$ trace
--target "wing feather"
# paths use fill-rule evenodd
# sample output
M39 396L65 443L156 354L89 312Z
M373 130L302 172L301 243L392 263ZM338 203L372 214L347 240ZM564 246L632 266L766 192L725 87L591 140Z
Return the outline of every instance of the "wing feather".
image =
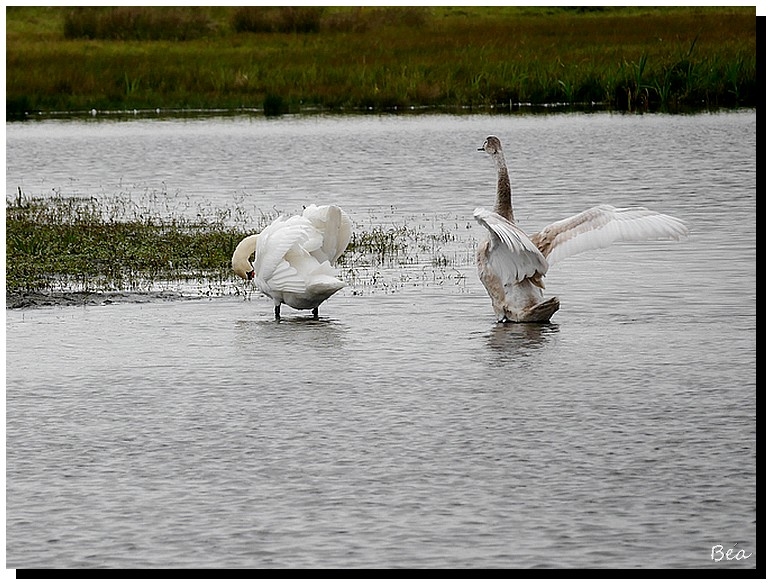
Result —
M333 205L318 206L309 204L304 210L303 217L308 219L321 236L320 246L315 249L307 248L312 254L318 250L318 254L314 254L320 262L327 260L333 265L345 251L351 240L353 233L353 223L350 218L340 207Z
M500 215L482 208L477 208L474 212L475 219L490 232L490 248L488 258L489 267L499 276L504 283L519 282L536 274L545 275L549 266L543 255L536 246L521 229Z
M683 221L675 217L650 210L644 207L616 208L609 205L600 205L550 225L530 237L532 241L552 265L569 256L586 251L607 247L618 241L641 241L663 239L679 240L685 238L690 231Z
M274 288L291 292L301 292L304 285L304 280L285 258L292 248L308 241L309 222L298 222L296 217L285 218L279 217L260 233L256 245L255 266L256 280L268 283Z
M340 257L347 247L353 232L353 224L348 216L338 206L321 206L309 205L302 216L279 217L260 233L257 239L254 267L258 284L263 283L267 289L289 293L302 294L308 291L309 282L321 279L332 280L335 273L330 265Z

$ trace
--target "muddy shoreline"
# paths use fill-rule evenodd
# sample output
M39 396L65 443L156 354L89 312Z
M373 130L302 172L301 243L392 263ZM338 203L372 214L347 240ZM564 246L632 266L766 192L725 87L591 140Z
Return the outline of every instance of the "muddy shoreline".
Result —
M82 306L105 305L115 303L141 303L180 300L194 298L180 293L167 291L161 292L130 292L126 291L108 292L50 292L34 292L6 293L6 309L19 309L56 306Z

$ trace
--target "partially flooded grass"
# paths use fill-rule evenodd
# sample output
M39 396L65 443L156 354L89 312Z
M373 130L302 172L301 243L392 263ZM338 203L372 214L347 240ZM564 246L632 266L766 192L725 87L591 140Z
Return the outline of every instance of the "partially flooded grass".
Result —
M233 249L246 234L242 227L226 224L226 214L198 215L191 219L181 216L161 216L126 199L101 200L94 197L66 198L59 196L48 198L30 198L21 194L6 203L6 295L46 291L80 291L155 290L157 283L168 282L194 284L200 289L222 289L229 279L228 262Z
M452 285L463 288L468 276L464 270L473 264L475 242L471 234L465 235L458 224L449 217L452 227L435 217L430 220L426 218L402 218L399 222L373 218L370 226L355 233L350 246L339 262L342 276L355 295L374 293L393 293L406 287L419 286L423 287Z
M6 307L18 307L34 304L51 304L119 292L153 296L206 296L249 295L253 290L230 272L231 253L242 238L263 228L278 215L278 211L250 213L239 205L233 209L191 208L170 197L152 193L137 198L122 194L111 197L29 197L20 191L16 197L6 199ZM460 242L452 230L441 224L428 230L403 223L385 223L370 217L370 226L356 225L353 240L339 263L342 277L357 295L374 290L393 290L407 284L439 284L464 278L456 265L470 261L469 242Z

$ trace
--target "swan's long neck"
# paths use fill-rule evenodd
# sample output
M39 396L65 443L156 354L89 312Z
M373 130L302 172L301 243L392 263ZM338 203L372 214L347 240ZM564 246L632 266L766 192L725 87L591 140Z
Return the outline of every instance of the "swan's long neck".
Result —
M509 175L504 155L499 151L493 157L495 162L498 174L497 191L496 203L494 210L496 213L508 220L514 222L514 217L511 198L511 187Z
M243 278L247 278L247 273L251 271L253 267L249 259L251 255L255 253L258 235L252 235L243 239L237 246L232 257L232 267L235 273Z

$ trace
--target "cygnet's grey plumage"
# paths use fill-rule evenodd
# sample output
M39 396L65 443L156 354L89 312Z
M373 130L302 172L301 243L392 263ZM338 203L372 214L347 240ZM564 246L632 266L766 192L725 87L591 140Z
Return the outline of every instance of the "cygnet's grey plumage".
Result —
M512 207L510 178L500 140L495 136L489 136L480 149L488 153L495 162L498 176L494 212L478 207L474 212L474 218L488 230L488 238L480 244L477 254L478 274L490 297L497 320L520 322L548 322L560 306L557 296L544 300L544 278L550 266L567 257L585 251L606 247L618 241L634 241L664 239L680 240L688 235L688 229L683 220L641 207L618 208L608 205L599 205L563 220L555 222L529 236L516 225Z

